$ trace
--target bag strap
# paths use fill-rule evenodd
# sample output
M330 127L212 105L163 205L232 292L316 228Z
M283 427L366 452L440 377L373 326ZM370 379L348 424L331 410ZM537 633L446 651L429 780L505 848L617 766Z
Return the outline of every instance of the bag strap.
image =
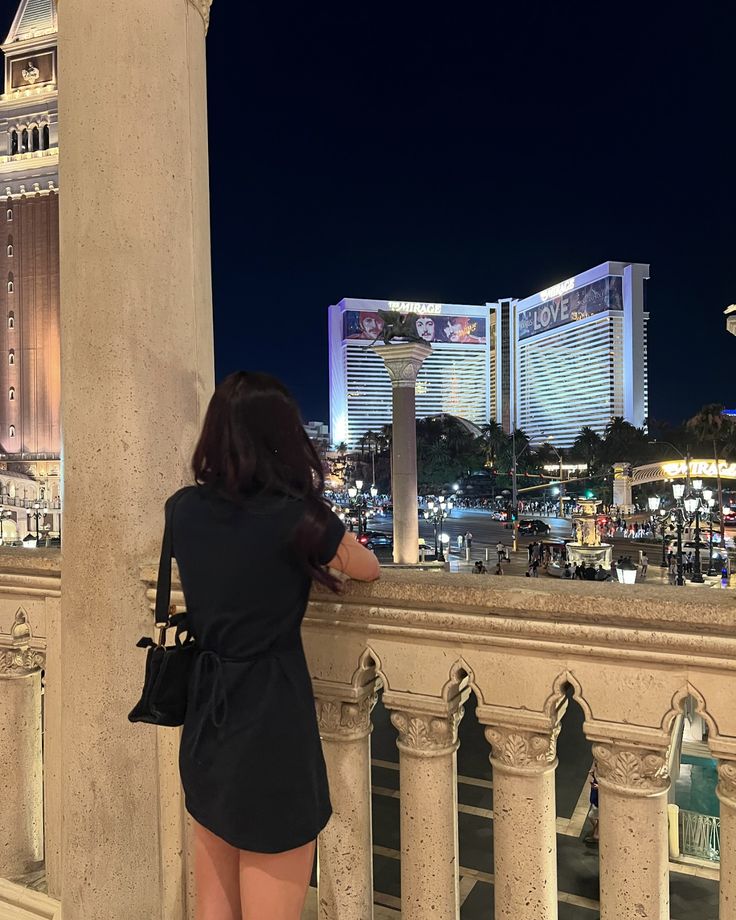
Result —
M173 552L173 516L176 505L183 494L188 490L189 486L178 492L168 500L165 509L165 524L158 570L155 609L155 624L169 624L171 617L170 607L171 591L171 575Z

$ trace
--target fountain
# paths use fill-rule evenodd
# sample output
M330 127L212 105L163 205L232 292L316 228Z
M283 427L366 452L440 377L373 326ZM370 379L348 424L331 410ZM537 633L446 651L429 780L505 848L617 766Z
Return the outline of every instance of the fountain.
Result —
M600 502L596 499L582 499L578 502L582 507L583 511L573 516L573 522L575 527L576 539L566 545L567 559L572 566L579 564L596 568L600 564L605 570L610 570L612 561L612 545L601 542L599 530L597 524L597 509Z

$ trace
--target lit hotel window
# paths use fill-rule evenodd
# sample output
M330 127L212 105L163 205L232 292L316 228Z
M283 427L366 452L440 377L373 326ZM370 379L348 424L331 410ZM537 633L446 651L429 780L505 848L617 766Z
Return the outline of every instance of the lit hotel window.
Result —
M8 328L10 329L14 329L15 322L14 321L14 315L12 312L8 314Z
M8 294L9 293L14 293L14 283L12 279L8 280L7 287Z
M14 438L16 433L15 426L11 425L10 427L9 425L9 437Z
M14 387L10 387L9 390L9 400L12 400L11 401L15 399L15 391Z
M9 243L7 247L7 253L8 257L12 257L14 252L12 243Z

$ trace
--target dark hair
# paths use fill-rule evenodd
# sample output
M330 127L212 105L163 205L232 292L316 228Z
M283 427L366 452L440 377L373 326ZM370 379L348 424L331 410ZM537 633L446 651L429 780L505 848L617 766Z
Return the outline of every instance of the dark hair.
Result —
M207 410L201 434L192 457L192 467L196 483L213 487L236 503L254 495L266 493L301 499L306 511L294 533L291 545L297 557L314 579L337 591L340 583L319 561L319 550L326 532L330 511L323 497L324 477L321 462L311 441L305 432L297 405L287 388L276 378L266 373L239 371L229 375L216 388Z

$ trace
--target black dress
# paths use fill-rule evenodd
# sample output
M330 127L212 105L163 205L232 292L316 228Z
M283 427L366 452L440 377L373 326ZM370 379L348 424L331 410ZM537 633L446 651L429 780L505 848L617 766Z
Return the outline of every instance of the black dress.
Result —
M186 621L200 648L189 686L187 713L180 744L180 769L187 810L197 822L237 848L272 854L295 848L313 840L331 817L331 804L310 679L302 646L300 629L310 591L310 578L290 551L290 538L304 512L303 502L281 496L256 496L240 507L207 486L187 488L177 495L173 518L173 545L186 602ZM345 530L336 515L332 515L319 560L325 563L334 557Z

